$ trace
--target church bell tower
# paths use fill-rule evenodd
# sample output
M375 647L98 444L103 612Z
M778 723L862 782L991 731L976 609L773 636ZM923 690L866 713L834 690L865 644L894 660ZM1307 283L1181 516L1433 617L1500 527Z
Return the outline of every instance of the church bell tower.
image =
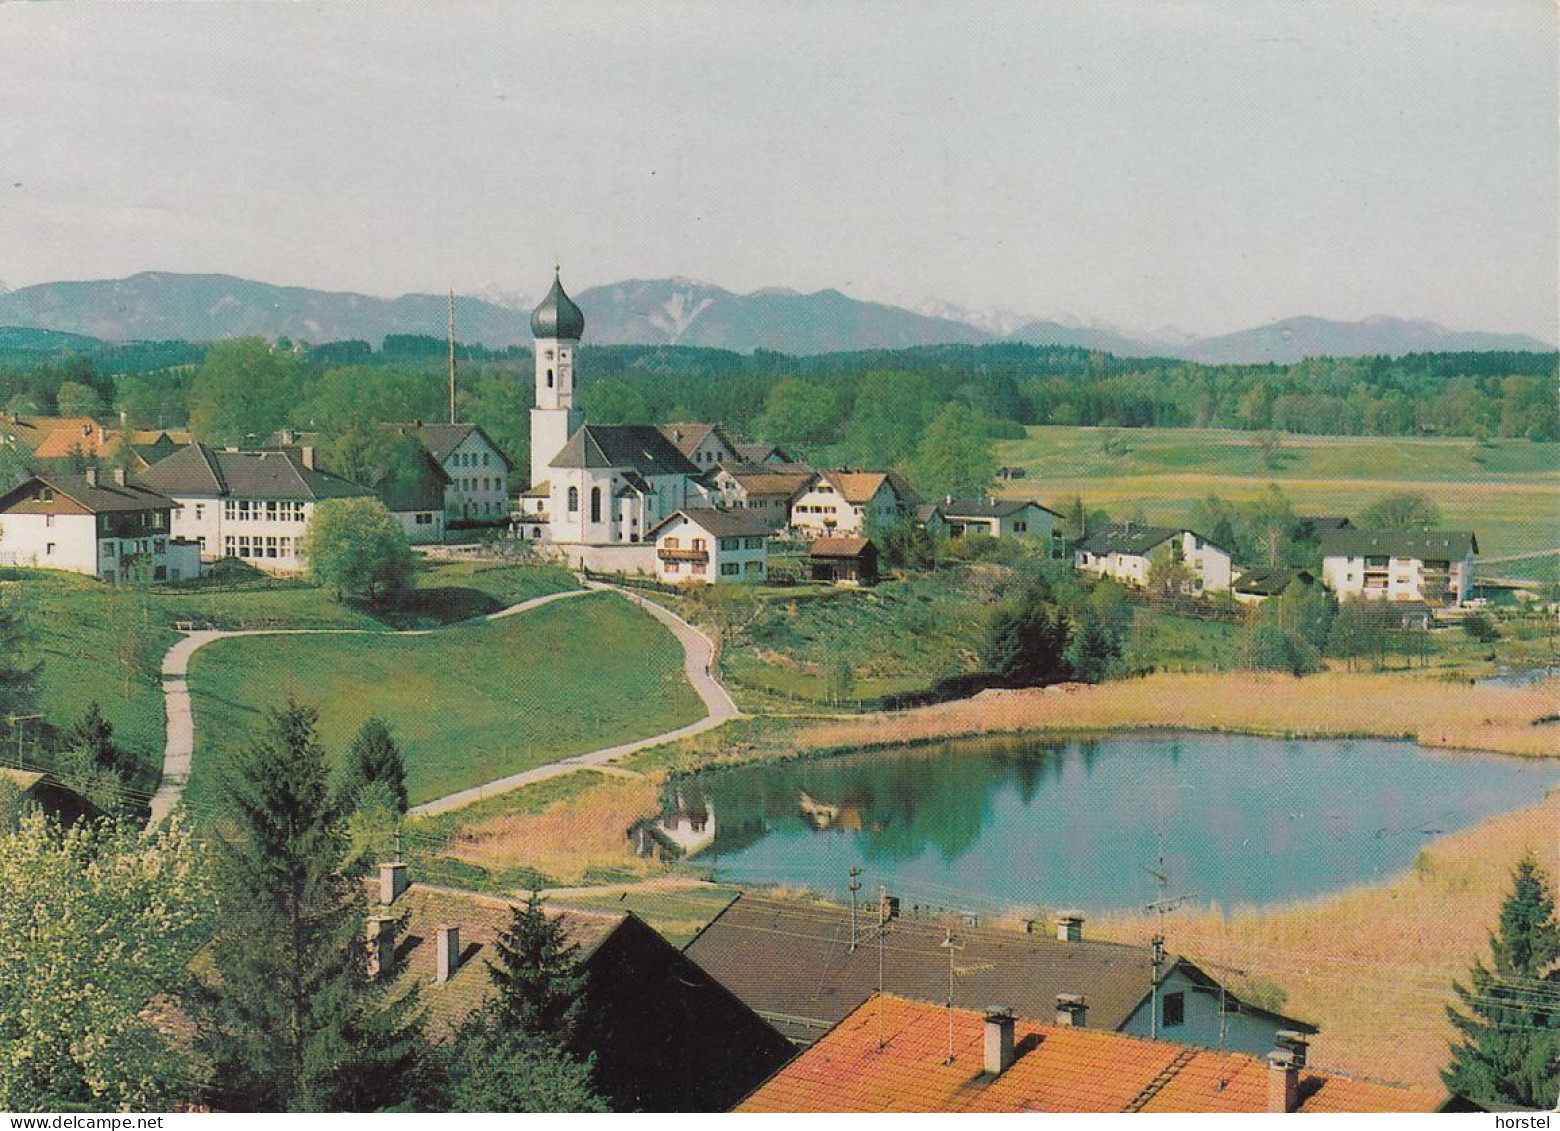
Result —
M575 353L584 330L584 315L563 290L557 270L549 294L531 314L535 361L535 395L530 421L530 482L533 487L550 477L549 466L568 440L583 425L583 414L575 405Z

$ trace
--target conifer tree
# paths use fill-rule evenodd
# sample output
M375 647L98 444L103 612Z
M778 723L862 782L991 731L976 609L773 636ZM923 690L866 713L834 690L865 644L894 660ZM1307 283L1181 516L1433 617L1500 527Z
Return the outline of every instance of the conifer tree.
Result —
M363 724L349 747L342 789L343 808L350 807L364 788L375 783L383 784L395 800L399 812L405 813L409 805L403 756L386 723L377 717L370 716Z
M1490 939L1493 969L1477 961L1470 973L1470 987L1454 982L1454 988L1466 1012L1448 1006L1448 1016L1462 1038L1452 1048L1451 1064L1441 1075L1449 1091L1479 1101L1493 1101L1540 1109L1554 1108L1560 1086L1560 932L1549 878L1530 855L1518 864L1513 875L1513 888L1501 908L1498 928Z
M392 999L385 985L367 978L364 889L343 875L340 812L328 789L325 755L315 735L316 711L290 700L284 710L273 712L268 730L233 764L222 785L223 816L215 842L221 922L211 949L213 976L193 988L190 1005L198 1023L198 1049L211 1068L213 1104L231 1110L375 1110L408 1101L425 1051L414 997Z

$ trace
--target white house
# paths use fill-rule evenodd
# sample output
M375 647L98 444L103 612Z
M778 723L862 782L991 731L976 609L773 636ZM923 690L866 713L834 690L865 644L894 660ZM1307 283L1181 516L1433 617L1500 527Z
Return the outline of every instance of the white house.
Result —
M172 513L178 506L171 498L126 480L122 470L103 478L90 469L85 474L35 475L0 497L0 563L58 569L87 575L112 583L140 576L151 583L188 579L200 576L199 547L172 536Z
M1149 584L1153 562L1165 560L1180 560L1192 574L1185 591L1194 595L1227 591L1231 588L1233 568L1230 554L1192 530L1125 524L1106 524L1091 532L1074 548L1075 569L1141 588Z
M415 423L391 425L395 430L419 440L448 476L443 495L445 516L453 520L505 521L510 513L510 461L480 426L472 423Z
M660 426L660 430L688 460L703 472L711 471L720 464L734 462L740 460L737 446L718 424L696 423L675 423Z
M997 538L1024 538L1048 549L1056 545L1060 534L1056 526L1063 516L1032 500L987 498L960 499L947 496L942 501L932 504L927 520L928 528L939 529L949 538L963 538L977 533Z
M747 510L762 514L777 532L788 525L792 503L813 478L814 472L807 465L791 464L757 464L736 462L720 464L715 473L714 482L722 507Z
M1474 558L1479 549L1473 532L1422 531L1418 532L1390 532L1344 529L1326 532L1321 537L1322 581L1341 599L1352 597L1399 601L1423 601L1432 606L1460 606L1468 599L1472 588Z
M773 530L768 521L760 515L744 511L725 511L708 508L691 508L677 511L651 531L655 551L657 579L674 584L740 581L764 581L767 577L767 546Z
M895 472L840 469L814 474L792 502L789 525L797 533L810 537L861 534L869 524L887 524L912 514L920 498L904 479Z
M257 451L218 450L197 442L148 467L138 478L144 485L171 498L178 506L173 519L173 534L197 542L205 560L234 556L268 573L285 574L302 572L304 565L297 548L318 503L326 499L374 496L373 490L315 468L313 448Z

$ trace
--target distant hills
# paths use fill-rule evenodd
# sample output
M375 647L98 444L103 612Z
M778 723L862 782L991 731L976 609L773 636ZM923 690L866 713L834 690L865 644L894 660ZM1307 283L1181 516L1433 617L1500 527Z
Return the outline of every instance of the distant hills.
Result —
M1548 351L1555 348L1528 335L1452 331L1428 322L1379 317L1351 323L1304 316L1226 335L1141 338L1111 328L1042 320L1012 327L1023 319L1009 312L974 312L929 299L913 310L858 300L832 289L806 294L775 288L742 295L690 279L632 280L582 290L573 296L586 314L588 344L672 344L750 352L757 348L798 355L943 344L977 344L1001 341L1072 346L1130 357L1176 358L1207 363L1292 363L1308 357L1481 350ZM116 341L167 340L207 341L252 334L312 342L361 339L376 345L390 334L445 335L449 300L442 294L407 294L393 299L268 284L225 275L149 272L118 280L47 283L0 293L0 328L23 328ZM496 348L530 344L527 298L491 286L480 296L456 295L457 337Z

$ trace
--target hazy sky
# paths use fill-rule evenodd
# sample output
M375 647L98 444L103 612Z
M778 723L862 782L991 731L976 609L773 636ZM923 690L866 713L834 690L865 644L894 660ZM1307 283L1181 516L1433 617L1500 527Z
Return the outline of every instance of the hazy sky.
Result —
M690 276L740 291L775 285L908 304L929 295L966 305L1216 333L1300 313L1350 319L1378 313L1430 318L1453 327L1556 335L1559 237L1556 10L1551 0L1051 3L579 3L539 4L0 4L0 279L9 285L160 270L225 272L276 282L387 294L494 283L539 294L557 255L571 289L633 277Z

